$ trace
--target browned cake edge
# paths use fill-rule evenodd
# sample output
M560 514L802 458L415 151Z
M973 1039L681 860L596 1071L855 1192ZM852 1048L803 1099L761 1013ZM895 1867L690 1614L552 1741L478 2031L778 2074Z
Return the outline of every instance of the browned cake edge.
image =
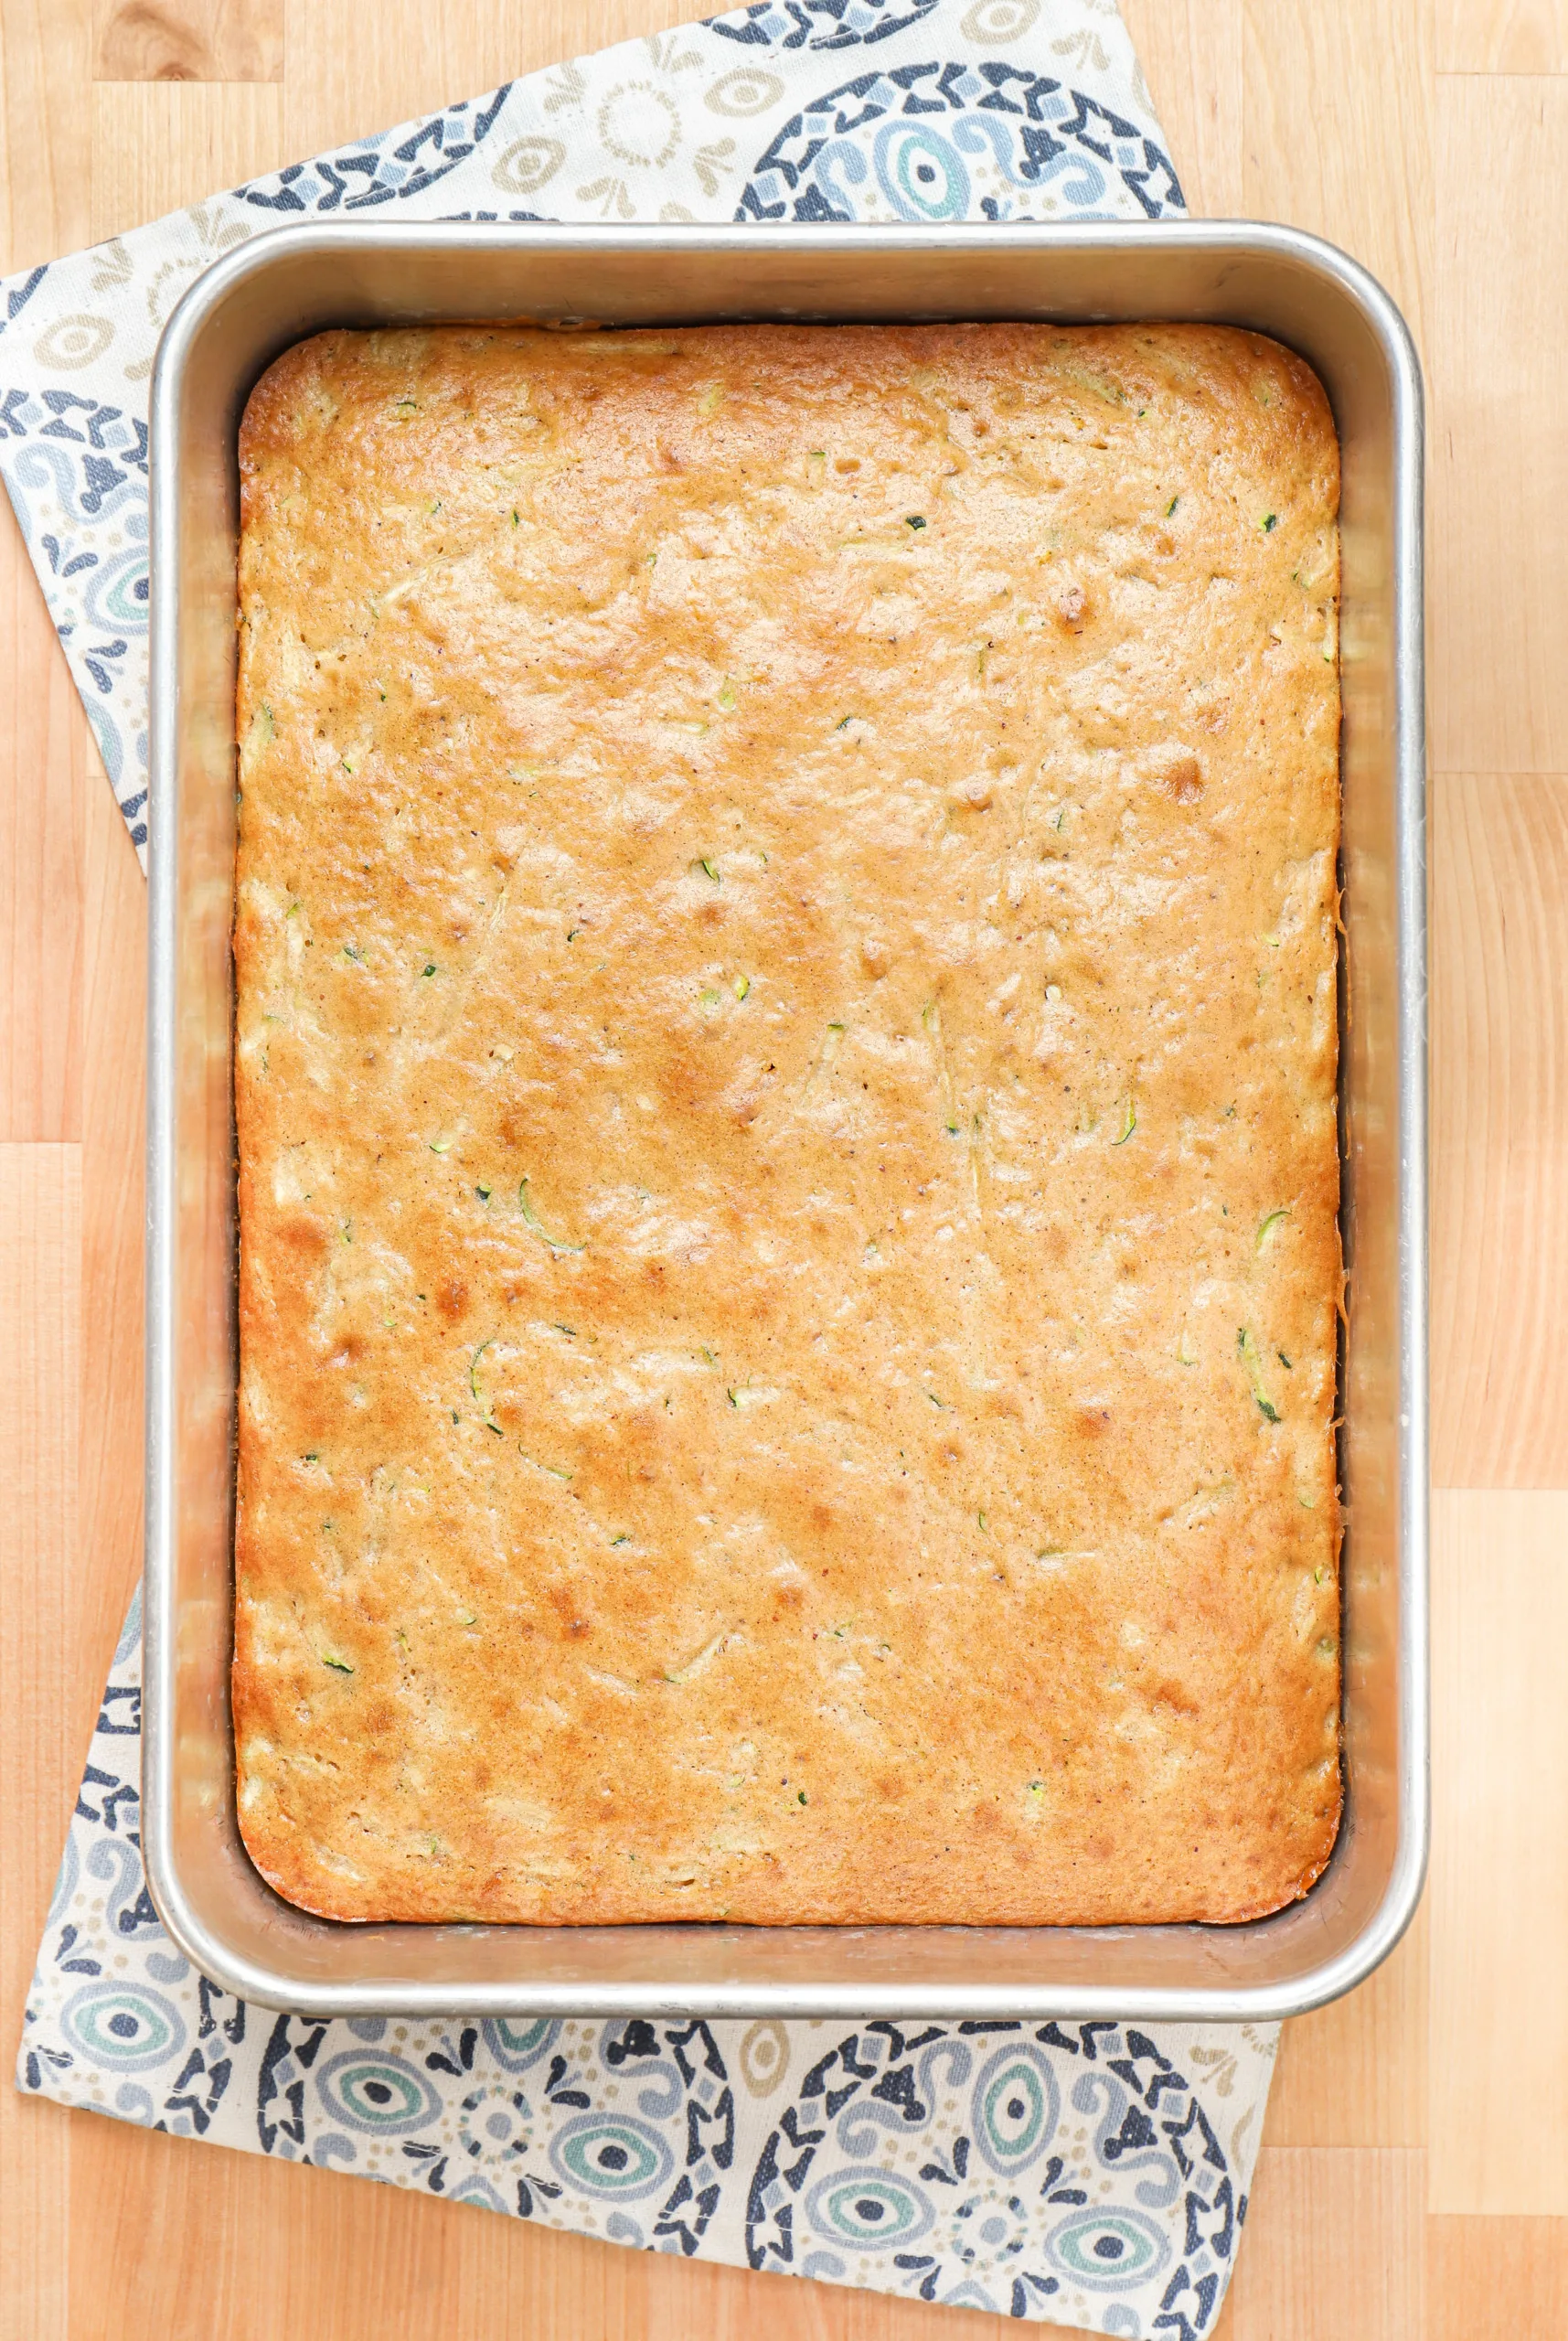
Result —
M242 1812L239 1823L251 1856L261 1875L292 1903L320 1917L354 1922L371 1922L386 1918L429 1920L432 1914L411 1897L407 1908L399 1908L397 1896L370 1910L354 1907L354 1896L324 1891L322 1874L272 1836L251 1829ZM1284 1888L1253 1903L1218 1912L1199 1913L1213 1923L1238 1924L1262 1918L1307 1894L1332 1857L1343 1812L1342 1757L1331 1812L1325 1814L1318 1852L1309 1865ZM278 360L252 395L241 429L241 449L254 447L266 433L269 407L286 385L289 372L312 345L304 344ZM239 1206L242 1230L250 1218L249 1198L255 1170L247 1149L244 1086L237 1081L237 1114L240 1127ZM240 1301L241 1338L246 1345L265 1342L269 1313L258 1304L242 1269ZM251 1699L258 1686L244 1658L237 1651L233 1672L237 1709ZM242 689L238 713L241 738L251 713ZM1337 1566L1342 1531L1336 1520L1332 1545ZM243 946L236 937L236 957L243 974ZM248 1535L242 1515L237 1532L242 1544ZM821 1923L824 1914L814 1912L804 1922ZM976 1911L976 1923L987 1923L984 1910ZM775 1914L766 1923L793 1922ZM855 1923L852 1912L841 1922Z

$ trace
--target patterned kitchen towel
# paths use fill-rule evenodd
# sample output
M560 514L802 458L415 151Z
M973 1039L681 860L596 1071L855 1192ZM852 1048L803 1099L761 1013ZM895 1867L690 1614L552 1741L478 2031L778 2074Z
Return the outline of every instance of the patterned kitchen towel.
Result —
M1185 208L1139 68L1113 1L1109 0L760 0L762 4L558 67L256 181L77 255L0 282L0 467L122 809L144 861L148 832L146 489L149 381L160 329L185 289L215 257L261 230L306 218L343 214L552 221L994 220L1164 217Z
M194 1972L165 1935L145 1888L139 1848L140 1602L116 1652L29 1998L18 2064L19 2088L175 2133L357 2174L607 2240L1153 2341L1193 2341L1212 2330L1234 2261L1272 2070L1278 2029L1072 2023L320 2020L279 2015L233 2000Z
M147 1894L139 1853L140 1618L133 1609L107 1688L26 2014L19 2088L185 2136L327 2165L614 2241L1161 2341L1191 2341L1212 2329L1232 2269L1267 2096L1278 2028L1001 2024L331 2022L285 2017L234 2002L192 1971L165 1936ZM156 337L181 293L212 258L261 230L306 216L366 211L421 218L702 220L1155 218L1182 211L1182 197L1113 0L760 0L761 5L557 68L243 187L89 251L0 283L0 466L137 850L146 854L146 403Z

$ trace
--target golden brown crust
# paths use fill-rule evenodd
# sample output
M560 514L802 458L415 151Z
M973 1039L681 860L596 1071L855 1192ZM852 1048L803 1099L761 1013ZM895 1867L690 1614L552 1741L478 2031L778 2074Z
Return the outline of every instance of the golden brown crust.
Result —
M1317 379L1279 346L1228 328L711 328L581 337L507 327L320 336L283 357L254 391L241 429L241 818L236 923L241 1367L234 1701L243 1834L261 1872L295 1903L338 1919L1051 1922L1246 1919L1298 1895L1328 1859L1339 1815L1336 1349L1337 439Z

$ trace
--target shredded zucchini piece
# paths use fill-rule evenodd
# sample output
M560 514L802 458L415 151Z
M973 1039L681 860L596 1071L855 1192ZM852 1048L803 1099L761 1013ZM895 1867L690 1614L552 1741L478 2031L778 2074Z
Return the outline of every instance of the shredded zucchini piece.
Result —
M534 1212L529 1197L529 1181L526 1176L519 1184L519 1203L525 1223L555 1254L581 1254L587 1249L586 1244L573 1244L553 1236L542 1226Z

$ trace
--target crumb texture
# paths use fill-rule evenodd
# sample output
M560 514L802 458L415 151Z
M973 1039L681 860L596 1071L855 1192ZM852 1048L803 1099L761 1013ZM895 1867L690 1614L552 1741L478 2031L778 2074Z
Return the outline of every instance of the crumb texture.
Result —
M1011 326L549 333L507 326L320 335L264 375L243 417L236 968L241 1341L234 1698L241 1829L261 1872L293 1902L345 1919L1092 1922L1247 1919L1299 1895L1328 1860L1340 1813L1337 1325L1338 441L1316 377L1280 346L1230 328Z

